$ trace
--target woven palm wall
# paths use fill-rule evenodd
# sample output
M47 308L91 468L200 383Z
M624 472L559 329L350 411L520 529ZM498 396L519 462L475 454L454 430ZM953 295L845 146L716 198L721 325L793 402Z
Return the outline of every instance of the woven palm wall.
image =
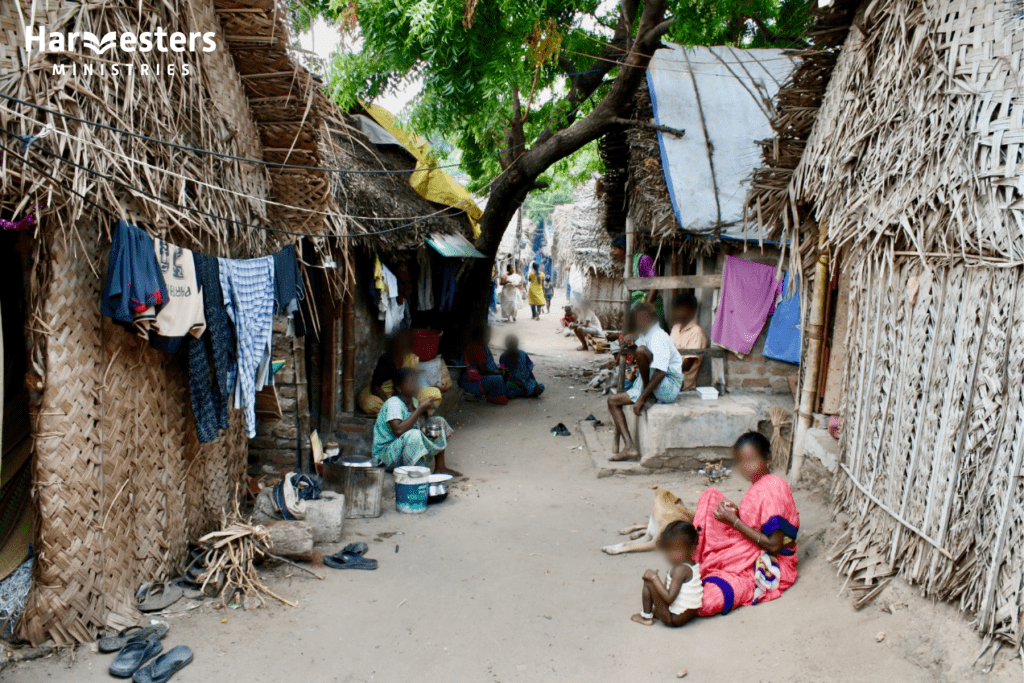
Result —
M820 112L788 191L796 203L811 207L833 250L844 249L844 267L852 271L841 468L836 481L837 508L850 522L834 556L845 573L868 584L896 572L921 585L928 595L951 600L975 615L978 630L1021 647L1024 636L1021 618L1024 590L1024 488L1021 477L1024 412L1021 378L1024 373L1024 215L1022 211L1024 122L1019 109L1020 59L1024 51L1024 26L1009 2L985 0L884 0L863 3L831 78Z

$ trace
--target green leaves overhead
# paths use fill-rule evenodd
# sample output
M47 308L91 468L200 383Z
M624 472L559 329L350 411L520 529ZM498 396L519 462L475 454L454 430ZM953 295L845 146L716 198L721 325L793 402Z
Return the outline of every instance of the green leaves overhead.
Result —
M564 100L575 79L601 63L597 57L606 46L620 13L618 4L591 0L291 0L304 11L292 11L301 23L311 14L323 15L359 38L357 51L335 55L329 70L330 95L345 109L420 81L423 86L407 113L410 127L433 139L443 138L462 150L462 158L470 161L465 170L478 186L500 173L500 154L509 149L509 132L518 115L527 147L545 130L563 127L570 107ZM669 14L676 20L667 39L686 44L738 44L746 46L782 45L793 47L808 19L807 8L813 0L674 0ZM580 116L586 115L608 90L605 84L577 108ZM616 75L613 68L605 83Z

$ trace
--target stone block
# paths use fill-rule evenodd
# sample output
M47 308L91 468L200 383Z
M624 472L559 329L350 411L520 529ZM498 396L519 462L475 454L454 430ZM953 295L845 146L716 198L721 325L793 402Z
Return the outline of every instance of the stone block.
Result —
M840 457L840 451L839 442L830 435L826 429L809 429L804 440L805 456L816 458L829 473L835 473Z
M297 428L295 424L288 421L283 420L276 423L273 430L273 435L280 439L290 439L293 443L297 435Z
M307 501L305 520L312 530L314 543L336 543L341 540L345 511L345 500L344 495L329 491L324 491L319 500Z
M745 388L766 388L770 387L770 380L764 376L759 378L747 378L742 380L741 386Z
M760 416L755 408L740 403L727 396L711 401L702 401L695 392L686 392L672 405L655 404L637 419L636 432L638 446L642 456L640 465L646 468L699 469L705 462L731 459L731 449L738 435L757 429Z

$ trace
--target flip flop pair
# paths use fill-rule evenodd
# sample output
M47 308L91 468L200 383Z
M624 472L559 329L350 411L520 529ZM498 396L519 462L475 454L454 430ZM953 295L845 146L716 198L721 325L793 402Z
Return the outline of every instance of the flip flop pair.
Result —
M329 567L336 569L345 569L376 570L379 563L375 560L362 557L369 548L365 543L356 543L348 545L341 551L331 556L324 557L324 564Z
M180 645L173 648L166 653L158 657L150 663L137 670L132 677L133 683L165 683L176 673L193 661L194 656L192 650L186 646Z

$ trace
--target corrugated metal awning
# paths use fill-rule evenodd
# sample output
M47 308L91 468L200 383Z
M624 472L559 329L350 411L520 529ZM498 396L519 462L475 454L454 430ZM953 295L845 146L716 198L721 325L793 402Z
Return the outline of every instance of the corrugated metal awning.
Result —
M435 233L430 236L426 241L432 247L443 256L451 258L484 258L484 254L475 248L471 242L465 237L459 234L455 234L443 235Z

